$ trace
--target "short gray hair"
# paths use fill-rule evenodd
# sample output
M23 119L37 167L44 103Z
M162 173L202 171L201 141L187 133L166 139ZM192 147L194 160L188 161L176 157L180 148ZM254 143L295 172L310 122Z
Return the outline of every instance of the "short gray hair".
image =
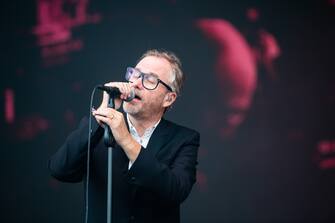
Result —
M152 56L166 59L170 64L172 68L173 79L171 85L172 90L179 96L181 92L184 80L184 75L182 71L182 66L179 58L172 52L167 51L163 50L152 49L147 51L141 56L140 60L148 56Z

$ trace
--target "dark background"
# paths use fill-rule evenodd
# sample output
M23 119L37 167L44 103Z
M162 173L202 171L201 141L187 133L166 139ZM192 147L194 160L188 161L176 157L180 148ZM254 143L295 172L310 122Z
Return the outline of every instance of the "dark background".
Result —
M201 133L201 145L199 153L198 180L189 197L182 206L182 222L335 222L335 178L334 173L335 135L334 19L335 1L183 1L179 0L131 1L92 0L88 2L86 13L94 17L81 24L67 26L72 36L60 42L39 44L39 37L34 30L38 24L38 1L5 1L2 6L1 61L1 136L2 140L0 169L1 179L1 222L81 222L83 218L83 184L60 183L50 177L47 167L47 160L61 145L66 137L89 111L89 98L94 85L122 79L126 67L135 65L142 53L151 48L161 48L173 51L181 58L187 80L183 93L167 116L171 120L195 129ZM265 29L275 37L282 52L273 63L278 78L272 79L261 64L257 70L257 85L252 101L243 121L231 137L220 134L221 106L220 85L216 82L213 66L216 56L214 46L200 34L193 22L200 18L219 18L229 22L244 35L250 45L258 45L252 33L259 29ZM256 23L251 23L246 16L246 10L256 8L260 16ZM71 14L79 1L65 1L63 10ZM96 95L95 105L98 105L100 93ZM13 108L12 112L6 112L8 106ZM8 105L9 101L13 101L13 106ZM46 52L55 53L48 56Z

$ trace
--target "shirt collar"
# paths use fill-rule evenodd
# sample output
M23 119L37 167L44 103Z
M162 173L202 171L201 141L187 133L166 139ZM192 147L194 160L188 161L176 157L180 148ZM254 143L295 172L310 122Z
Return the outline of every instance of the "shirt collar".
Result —
M144 137L148 135L151 135L160 122L162 120L160 119L159 118L158 122L157 122L151 127L150 127L144 131L144 133L142 137ZM126 117L127 115L127 120L129 128L131 135L137 135L139 136L136 129L131 122L129 118L129 116L127 113Z

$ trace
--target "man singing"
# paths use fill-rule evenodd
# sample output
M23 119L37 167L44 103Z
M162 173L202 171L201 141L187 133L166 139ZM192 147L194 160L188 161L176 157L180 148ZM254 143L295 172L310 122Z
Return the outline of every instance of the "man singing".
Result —
M107 149L103 141L103 124L107 124L110 128L116 143L113 149L113 202L112 219L114 223L136 222L141 223L171 223L180 222L180 204L187 198L196 179L197 154L199 145L199 133L171 122L163 118L165 112L173 104L180 93L183 82L183 75L180 61L173 53L164 51L150 50L143 55L135 68L127 68L126 75L127 82L111 82L105 85L119 88L121 94L120 99L115 100L116 109L108 108L109 95L105 93L100 107L92 112L95 119L93 126L91 140L91 158L89 190L89 211L88 218L90 223L99 223L106 222L107 196ZM83 118L77 130L71 133L61 148L50 158L49 167L52 175L59 180L67 182L76 182L85 181L86 172L88 119ZM117 110L121 105L121 99L125 99L133 92L135 92L135 98L129 102L123 101L123 113Z

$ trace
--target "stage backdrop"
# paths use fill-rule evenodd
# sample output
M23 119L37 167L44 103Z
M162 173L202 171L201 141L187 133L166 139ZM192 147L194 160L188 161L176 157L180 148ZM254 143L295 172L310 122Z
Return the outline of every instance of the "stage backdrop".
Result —
M66 223L83 221L83 184L61 183L51 177L47 168L47 160L62 144L69 133L76 128L81 118L89 114L89 97L94 86L112 81L124 81L124 74L127 66L134 66L142 53L149 49L155 48L173 51L181 58L186 78L184 89L173 108L166 114L166 118L198 130L201 134L197 180L190 196L182 206L182 221L191 223L216 222L244 223L255 222L335 222L335 123L334 30L335 2L330 0L298 1L198 1L164 0L149 2L144 1L78 0L29 0L25 1L6 1L2 7L1 58L1 160L0 164L1 178L1 222L31 222ZM99 106L101 93L97 93L94 104Z

